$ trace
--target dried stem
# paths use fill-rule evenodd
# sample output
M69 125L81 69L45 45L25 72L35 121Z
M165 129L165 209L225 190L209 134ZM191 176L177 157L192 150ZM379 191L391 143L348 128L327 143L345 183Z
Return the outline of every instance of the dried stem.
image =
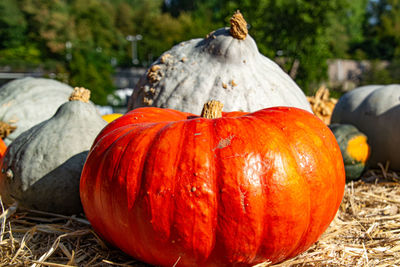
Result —
M72 101L76 100L81 101L87 103L89 102L90 96L90 90L86 89L82 87L75 87L73 92L72 93L69 98L69 101Z
M239 10L235 12L235 14L231 17L230 22L230 33L232 36L233 37L240 40L244 40L246 37L248 33L247 24Z
M211 119L219 118L222 117L222 112L223 104L220 102L215 100L211 100L204 104L203 109L201 115L201 117Z

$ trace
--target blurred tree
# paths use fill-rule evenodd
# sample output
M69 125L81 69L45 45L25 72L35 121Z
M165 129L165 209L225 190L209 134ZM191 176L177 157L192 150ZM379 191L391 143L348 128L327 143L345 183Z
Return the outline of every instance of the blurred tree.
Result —
M274 0L225 0L223 12L226 21L235 9L240 9L243 14L250 25L250 33L257 43L261 53L273 59L279 56L283 58L285 62L283 68L294 77L297 82L303 89L307 93L313 93L310 89L315 84L326 78L327 72L327 59L332 57L333 54L329 46L331 38L329 29L334 22L331 18L341 10L348 7L348 0Z
M261 53L273 59L279 58L285 63L281 66L293 77L306 93L313 93L312 88L326 77L327 58L381 58L400 62L400 14L399 0L219 0L89 0L85 1L73 0L1 0L0 5L0 63L18 61L28 64L46 65L55 70L65 73L72 85L84 86L91 89L95 101L105 104L105 95L113 90L112 77L115 66L132 66L130 43L126 40L126 36L141 34L143 38L137 46L140 65L147 66L165 51L183 40L203 37L212 30L229 25L229 19L235 10L241 10L249 24L249 32L256 41ZM397 71L396 64L391 64L390 76Z
M366 19L368 0L347 0L345 8L339 9L335 12L329 13L328 18L330 21L330 25L327 29L327 36L330 50L333 58L353 58L357 57L355 47L364 41L363 27Z
M370 1L371 0L347 0L348 7L343 15L338 16L338 18L343 18L342 23L346 26L346 31L350 37L350 43L358 43L363 41L364 39L363 26L366 20L367 11L367 7Z
M29 41L27 37L27 30L28 24L23 13L20 9L16 1L12 0L4 0L0 2L0 64L12 64L16 67L22 67L30 66L33 64L38 64L40 61L41 53L36 44ZM25 63L29 61L29 65Z
M116 11L118 15L116 17L115 25L124 36L126 36L132 33L131 31L135 28L134 21L134 12L133 7L126 2L121 2L117 4L116 5Z
M369 69L361 76L361 80L360 84L362 85L379 84L390 84L393 80L391 74L389 70L381 66L382 65L380 61L378 60L372 60L370 69Z
M92 101L98 104L106 104L106 96L115 90L112 80L113 68L110 61L113 57L117 58L123 49L123 45L125 41L123 34L115 28L116 16L116 10L112 4L107 1L90 0L86 1L70 0L70 22L69 26L71 30L70 40L71 44L71 58L67 63L67 70L69 73L70 84L74 86L82 86L88 88L92 91Z
M23 44L26 38L25 33L26 33L27 23L23 14L20 10L15 0L2 0L0 3L0 49L9 48L19 46Z
M94 48L101 48L103 53L110 54L114 50L118 51L122 46L121 41L124 42L124 36L116 26L117 16L116 9L114 5L108 1L90 0L85 1L71 0L70 3L70 13L72 18L74 34L73 38L75 38L78 43L77 45L83 44L83 45Z
M143 38L138 45L139 58L144 65L148 65L156 58L176 44L183 41L194 38L203 37L212 30L211 15L199 17L200 16L193 16L193 13L180 12L178 16L174 17L169 13L163 13L162 10L163 0L149 0L147 1L138 1L134 4L133 15L132 13L134 27L130 34L132 35L141 34Z
M390 50L393 54L388 56L396 57L400 57L400 0L386 0L381 2L385 5L384 10L380 15L378 21L376 25L377 29L376 28L377 35L381 42L387 42L393 48Z
M170 14L161 12L162 0L150 0L148 1L139 1L142 3L136 5L134 10L133 19L135 27L132 32L132 35L142 34L143 38L138 46L139 57L140 61L146 65L152 63L144 61L152 61L152 57L157 57L179 41L182 33L181 26L178 20L173 18Z
M163 0L89 0L85 1L73 0L51 0L47 1L35 0L5 0L0 3L0 50L2 54L0 61L8 63L15 59L19 60L26 65L33 64L51 66L52 71L56 70L63 73L63 78L68 77L68 82L72 85L88 87L92 90L93 101L100 103L105 103L105 95L113 90L112 82L112 76L115 66L132 66L130 44L125 38L129 35L142 34L143 38L138 45L138 54L142 65L149 65L154 59L177 43L195 37L205 36L212 28L209 23L211 15L207 9L196 17L190 13L182 12L176 17L162 11Z
M365 41L359 45L359 49L363 50L368 58L373 59L385 59L390 60L396 56L400 56L400 0L376 0L369 2L367 17L367 20L364 25L364 29Z
M59 0L50 0L46 1L36 0L19 0L18 3L28 22L28 37L30 42L36 43L41 52L44 57L53 59L54 60L61 60L65 49L65 43L71 33L70 33L68 25L70 20L68 11L68 7L65 1Z
M387 68L390 74L392 79L390 82L391 83L396 83L400 84L400 57L396 55L396 56L390 63L390 64Z
M69 78L69 83L73 86L81 86L91 90L91 100L95 103L101 105L107 105L107 95L112 93L115 88L112 82L111 75L113 70L106 56L99 51L96 51L90 48L81 47L81 48L72 50L72 61L68 64Z
M163 11L170 13L172 16L177 17L183 12L186 12L193 11L196 9L197 3L195 3L200 1L190 0L165 0L163 4Z
M369 2L367 17L367 19L364 25L364 33L365 41L358 45L358 49L362 51L365 58L375 60L387 60L390 64L385 68L373 66L371 70L363 77L363 83L380 83L384 84L395 83L400 83L400 0L374 0Z

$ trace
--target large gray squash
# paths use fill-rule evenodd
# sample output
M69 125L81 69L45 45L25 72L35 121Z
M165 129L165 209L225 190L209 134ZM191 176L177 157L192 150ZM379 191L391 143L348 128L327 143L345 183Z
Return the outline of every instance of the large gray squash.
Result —
M68 101L69 96L74 89L68 85L51 79L26 77L28 78L25 78L14 80L0 87L0 121L17 127L14 131L4 139L5 143L8 145L19 135L26 130L39 123L52 117L59 106Z
M82 211L79 194L79 187L80 175L89 150L96 136L106 124L91 102L84 102L73 99L61 105L53 117L31 128L20 135L11 143L3 159L2 172L0 178L0 191L2 198L9 202L17 201L21 207L65 214L75 214Z
M272 106L293 106L312 112L309 104L303 92L297 85L276 63L259 53L256 43L247 33L247 25L240 13L236 13L231 20L231 28L223 28L211 33L204 39L195 39L180 43L164 53L148 70L146 74L142 76L135 88L128 104L128 110L144 106L152 106L168 108L189 112L195 114L200 114L204 103L210 100L217 100L223 103L225 111L235 111L240 110L249 112Z
M362 132L367 135L371 150L370 165L375 166L380 162L384 164L388 160L390 163L390 168L396 170L400 170L400 155L399 151L400 145L400 85L395 84L386 86L380 85L370 85L357 88L345 94L340 98L333 111L331 123L351 124L355 126Z

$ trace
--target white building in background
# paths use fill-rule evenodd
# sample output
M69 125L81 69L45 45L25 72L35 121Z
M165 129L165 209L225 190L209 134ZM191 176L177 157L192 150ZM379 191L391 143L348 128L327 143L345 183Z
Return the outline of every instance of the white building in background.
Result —
M366 60L359 61L346 59L334 59L328 61L328 80L329 84L342 87L344 91L350 90L357 86L360 82L363 74L370 70L372 63ZM379 68L385 68L390 63L387 61L381 61L379 64Z

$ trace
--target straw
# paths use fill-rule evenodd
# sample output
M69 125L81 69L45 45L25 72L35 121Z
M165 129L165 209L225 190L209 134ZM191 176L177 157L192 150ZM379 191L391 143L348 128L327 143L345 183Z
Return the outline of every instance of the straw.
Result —
M365 173L360 181L350 183L346 185L346 190L345 195L337 215L325 233L321 236L320 240L307 251L293 259L275 266L386 266L400 266L400 185L398 182L398 173L382 168L379 170L371 170Z
M335 218L329 227L316 244L300 255L276 266L400 266L400 194L399 173L393 172L386 166L381 165L380 169L370 170L364 174L360 181L352 182L346 185L343 201ZM34 267L45 266L54 267L77 266L151 266L134 259L102 240L92 229L89 222L82 216L68 216L33 210L17 210L16 204L4 209L0 200L2 211L0 218L1 224L0 249L0 266L29 266ZM267 262L256 266L270 266Z
M329 89L324 86L321 86L316 92L314 96L308 96L307 99L315 115L322 120L325 124L329 124L330 122L333 110L337 102L337 99L333 98L330 97L330 94Z

